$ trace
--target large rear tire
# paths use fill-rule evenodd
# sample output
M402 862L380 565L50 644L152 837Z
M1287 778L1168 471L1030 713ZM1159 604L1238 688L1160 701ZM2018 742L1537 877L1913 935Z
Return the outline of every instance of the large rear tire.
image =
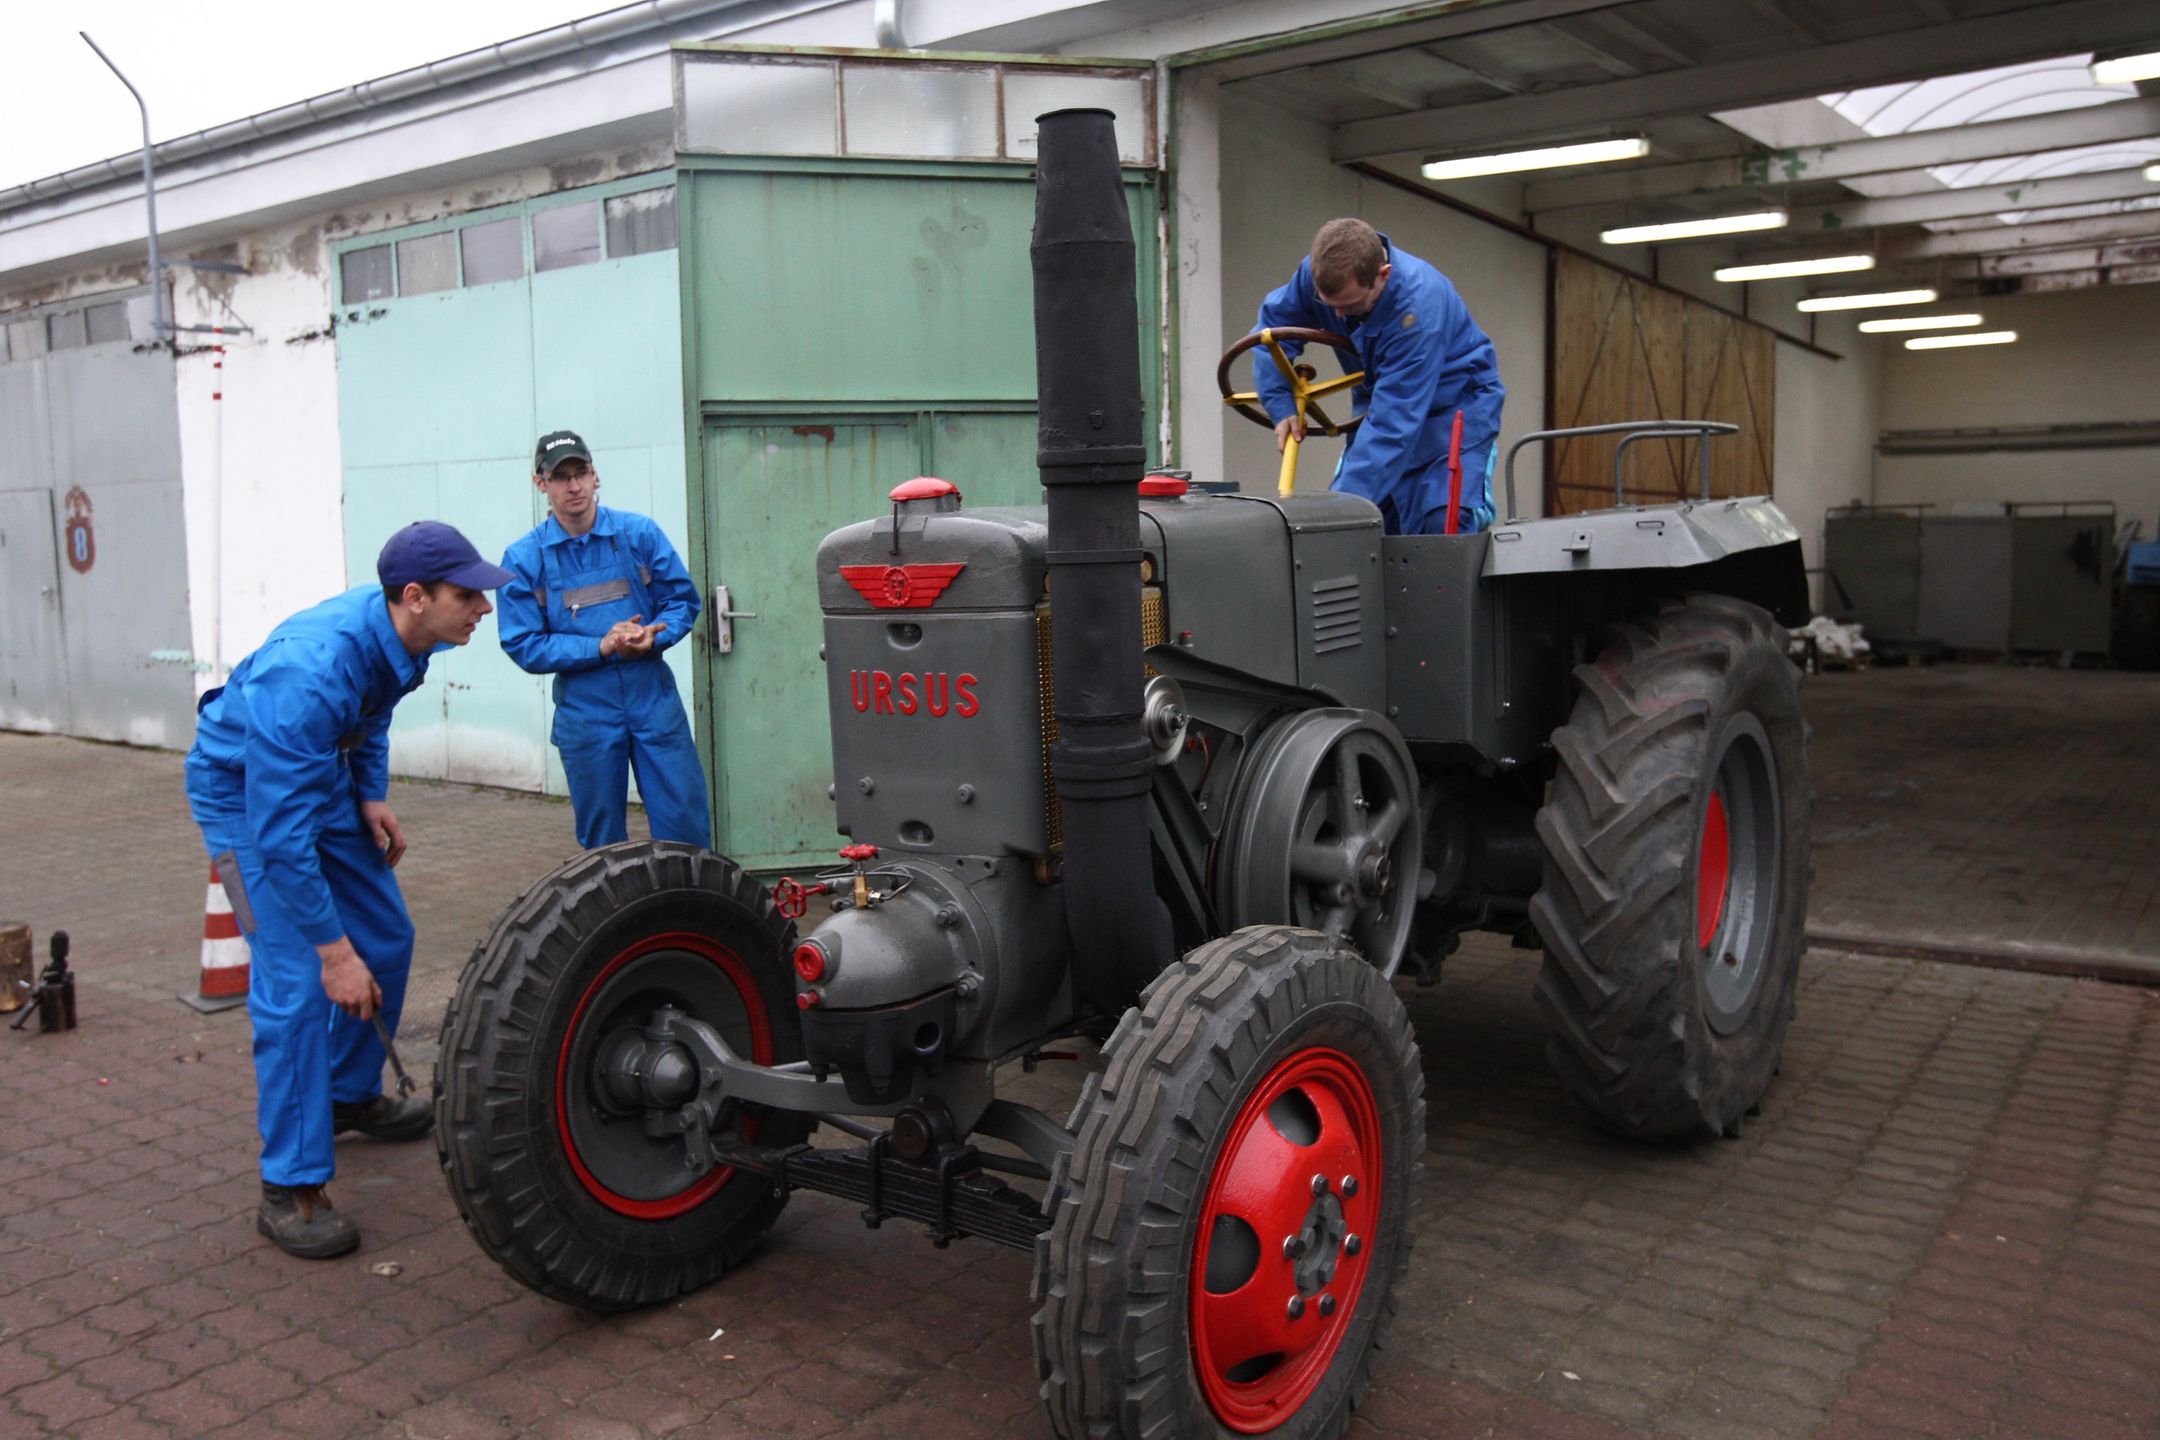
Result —
M803 1053L788 957L795 933L759 884L728 859L692 845L630 841L583 854L540 881L501 916L468 963L444 1022L435 1078L435 1132L442 1166L458 1209L481 1247L522 1283L550 1298L601 1312L656 1304L708 1283L745 1257L771 1227L786 1199L766 1178L722 1167L692 1172L681 1133L653 1136L637 1116L610 1104L593 1078L603 1045L621 1031L642 1027L661 1003L717 1026L736 1052L766 1064L797 1060ZM765 1143L791 1144L808 1132L806 1118L780 1112L748 1118L724 1106L716 1131L736 1129Z
M1608 1127L1635 1139L1678 1140L1736 1134L1774 1076L1793 1009L1809 874L1809 791L1797 671L1786 657L1783 633L1762 609L1727 596L1695 595L1612 631L1595 661L1575 669L1581 692L1568 723L1553 736L1561 764L1537 826L1546 851L1544 879L1530 912L1546 944L1537 993L1552 1026L1548 1054L1565 1083Z
M1066 1437L1220 1437L1263 1432L1290 1440L1325 1440L1341 1433L1364 1394L1396 1309L1395 1288L1406 1272L1425 1127L1419 1054L1407 1017L1387 981L1363 958L1317 932L1263 925L1206 943L1156 979L1107 1042L1105 1072L1089 1078L1071 1120L1076 1146L1056 1164L1046 1202L1053 1226L1037 1245L1034 1336L1044 1402L1056 1434Z

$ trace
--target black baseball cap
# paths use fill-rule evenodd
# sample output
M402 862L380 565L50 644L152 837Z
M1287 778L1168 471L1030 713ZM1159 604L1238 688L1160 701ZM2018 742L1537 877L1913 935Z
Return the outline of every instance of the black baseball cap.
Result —
M559 430L542 436L536 446L534 467L535 473L543 476L552 474L554 468L565 461L573 459L584 460L589 466L592 461L591 453L585 442L573 431Z
M417 521L395 532L385 544L378 556L378 578L386 586L444 581L471 589L494 589L513 579L512 572L484 560L474 546L457 529L440 521Z

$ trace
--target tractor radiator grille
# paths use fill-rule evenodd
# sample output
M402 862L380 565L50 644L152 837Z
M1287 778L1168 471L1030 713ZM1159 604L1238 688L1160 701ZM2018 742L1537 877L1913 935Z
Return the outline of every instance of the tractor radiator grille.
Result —
M1319 654L1356 647L1362 643L1360 582L1354 575L1314 581L1311 586L1311 615L1313 652Z
M1053 853L1062 848L1061 808L1051 767L1051 747L1058 734L1054 697L1051 606L1046 602L1036 608L1036 640L1038 671L1038 699L1042 738L1041 765L1045 797L1048 846ZM1142 613L1142 647L1164 643L1167 639L1165 606L1161 590L1156 585L1143 588ZM1154 669L1143 664L1143 674L1152 677Z

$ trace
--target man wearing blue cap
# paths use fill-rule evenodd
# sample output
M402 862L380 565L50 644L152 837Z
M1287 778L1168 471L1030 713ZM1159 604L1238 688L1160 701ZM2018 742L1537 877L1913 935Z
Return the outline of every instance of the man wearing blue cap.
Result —
M528 673L552 674L555 711L551 737L560 752L570 792L577 842L588 849L626 840L628 776L634 770L652 838L710 847L711 833L704 775L685 710L662 652L689 635L701 609L698 591L665 533L650 518L597 505L598 477L589 448L576 433L564 429L542 436L536 445L534 483L549 505L549 517L507 549L502 565L515 576L502 588L499 633L503 651Z
M407 845L387 802L387 733L394 705L423 683L431 654L467 642L492 606L485 592L510 580L451 526L423 520L396 532L379 553L378 585L354 589L287 619L199 703L198 729L184 768L190 806L250 948L249 1003L262 1142L259 1230L287 1252L312 1259L344 1255L359 1244L357 1227L333 1208L323 1188L334 1172L333 1135L350 1129L383 1140L419 1139L431 1128L427 1101L382 1094L383 1045L373 1021L395 1034L415 933L392 871Z

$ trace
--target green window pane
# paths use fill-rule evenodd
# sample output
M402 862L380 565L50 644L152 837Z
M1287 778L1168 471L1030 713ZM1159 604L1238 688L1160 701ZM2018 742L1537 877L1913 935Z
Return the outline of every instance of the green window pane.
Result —
M342 303L353 304L389 297L392 292L392 269L391 250L387 244L346 251L341 258L341 287Z
M594 202L559 206L534 212L532 219L535 273L592 263L600 260L599 205Z
M84 313L80 310L50 315L47 322L50 347L55 351L83 347L87 342L87 332Z
M520 278L524 273L522 226L516 217L465 227L459 233L463 265L463 282L467 287Z
M1107 109L1113 113L1120 161L1134 165L1150 163L1151 128L1144 103L1145 89L1140 79L1045 73L1024 73L1016 67L1006 73L1004 83L1006 154L1013 158L1034 158L1037 154L1037 117L1052 110L1081 107Z
M89 344L102 344L126 341L130 337L126 301L116 301L90 307L86 312L87 338Z
M998 158L998 106L996 74L988 69L931 69L914 66L850 65L843 69L846 145L849 154L933 158Z
M617 258L672 249L676 246L675 187L669 186L611 198L604 202L608 257Z
M397 242L398 294L407 296L451 289L456 285L456 253L454 232L446 231Z
M33 319L12 322L6 326L10 357L15 360L28 360L46 352L44 328L40 321Z
M701 152L743 154L828 155L838 154L838 110L835 67L831 62L800 64L759 62L686 60L682 68L682 118L684 149Z

